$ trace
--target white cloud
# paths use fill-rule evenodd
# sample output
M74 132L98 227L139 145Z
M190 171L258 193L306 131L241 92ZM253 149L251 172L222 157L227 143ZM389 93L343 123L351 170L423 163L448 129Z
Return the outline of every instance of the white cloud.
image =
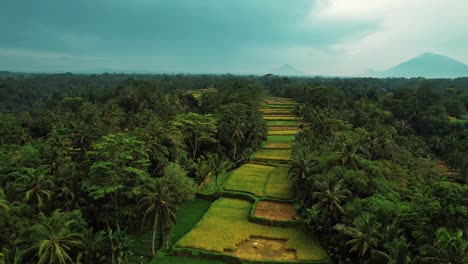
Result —
M341 74L355 74L364 73L370 68L382 70L393 66L419 54L428 51L441 53L450 56L468 63L468 54L466 50L468 43L468 21L465 16L468 9L468 1L460 0L373 0L329 0L319 2L318 6L311 12L307 23L343 23L361 21L375 21L378 25L378 30L356 40L348 40L342 43L336 43L328 47L328 52L337 56L337 65L325 70L332 74L339 68Z

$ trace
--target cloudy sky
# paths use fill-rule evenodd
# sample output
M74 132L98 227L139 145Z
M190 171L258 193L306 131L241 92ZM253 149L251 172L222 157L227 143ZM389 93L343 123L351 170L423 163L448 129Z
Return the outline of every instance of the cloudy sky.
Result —
M129 72L242 73L263 74L274 70L288 63L308 75L350 75L366 73L368 69L383 70L425 52L441 53L468 64L468 0L252 0L32 0L2 0L0 11L0 70L43 72L101 72L106 71Z

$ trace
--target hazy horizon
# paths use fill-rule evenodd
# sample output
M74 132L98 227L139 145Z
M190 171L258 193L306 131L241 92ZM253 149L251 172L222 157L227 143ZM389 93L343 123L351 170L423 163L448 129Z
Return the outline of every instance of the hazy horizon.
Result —
M74 1L45 0L41 1L10 1L3 3L0 15L2 37L0 41L0 70L31 72L73 72L82 73L117 72L140 73L202 73L263 74L276 71L284 64L289 64L305 75L350 76L359 75L371 70L383 71L426 52L433 52L451 57L464 63L468 63L468 22L465 18L468 2L460 1L384 0L380 1L360 0L323 0L309 1L303 0L291 2L271 0L255 1L195 0L161 1L142 0L138 1L107 0L95 1L88 0Z

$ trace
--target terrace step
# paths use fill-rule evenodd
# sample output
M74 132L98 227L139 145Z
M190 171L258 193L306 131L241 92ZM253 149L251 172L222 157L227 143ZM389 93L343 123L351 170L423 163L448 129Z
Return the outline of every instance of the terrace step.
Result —
M269 126L279 127L277 126L285 127L298 127L302 124L300 122L296 121L272 121L268 120L270 121L266 121L266 125Z
M277 142L265 141L263 142L262 143L262 148L267 149L292 149L292 146L295 144L292 142Z

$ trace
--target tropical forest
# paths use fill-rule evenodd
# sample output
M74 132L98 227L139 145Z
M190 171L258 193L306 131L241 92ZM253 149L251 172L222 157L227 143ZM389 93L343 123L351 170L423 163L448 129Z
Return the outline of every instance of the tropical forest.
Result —
M259 76L207 75L39 74L23 75L11 73L0 81L1 106L0 125L0 263L390 263L463 263L467 262L468 194L468 78L442 79L305 78L270 75Z

